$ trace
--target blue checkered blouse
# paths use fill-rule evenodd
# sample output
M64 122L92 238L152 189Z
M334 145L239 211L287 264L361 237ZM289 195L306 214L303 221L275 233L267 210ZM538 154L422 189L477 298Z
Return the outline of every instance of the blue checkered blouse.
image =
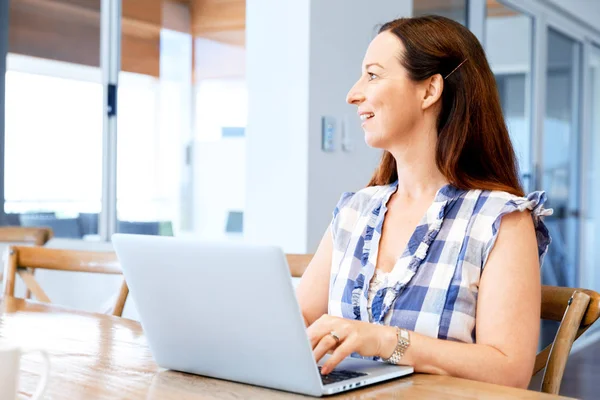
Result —
M369 187L354 193L343 193L334 211L331 229L333 238L333 252L329 296L329 314L346 318L402 327L432 337L470 343L475 342L475 313L480 276L497 237L501 219L504 215L516 211L530 210L534 221L541 265L551 240L541 217L552 213L542 207L547 198L544 192L534 192L523 198L500 191L460 190L450 185L443 186L437 193L433 202L413 233L403 253L398 259L386 284L375 294L369 313L367 305L367 296L370 283L375 271L379 243L388 200L397 189L397 182L392 185Z

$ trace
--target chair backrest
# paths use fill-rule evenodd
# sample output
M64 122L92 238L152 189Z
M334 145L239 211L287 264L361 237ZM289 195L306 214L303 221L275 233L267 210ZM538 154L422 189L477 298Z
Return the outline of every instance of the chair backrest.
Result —
M134 234L155 235L159 235L160 225L158 221L143 222L139 221L123 221L119 220L117 223L117 230L119 233Z
M21 214L20 218L21 226L28 227L48 227L53 230L54 236L66 238L83 238L83 233L81 227L79 218L58 218L52 215L28 214Z
M243 211L233 211L231 210L227 212L226 226L225 231L227 233L243 233Z
M42 269L64 271L122 275L122 271L115 252L93 251L83 251L54 249L42 247L30 247L10 246L4 269L4 276L3 296L14 296L16 276L19 275L27 287L39 301L51 303L49 298L35 279L29 269ZM121 316L129 291L124 279L118 295L111 312L113 316Z
M286 254L287 262L289 266L292 277L299 278L301 277L308 266L314 255L312 254Z
M600 316L600 293L585 289L550 286L543 286L542 290L541 319L561 322L554 341L537 355L534 368L533 376L545 368L542 384L541 391L547 393L558 394L568 358L573 342L587 330Z
M10 226L20 226L20 214L18 213L5 213L4 217L4 221L2 221L3 225Z
M45 227L17 227L11 226L9 227L0 227L0 242L19 243L27 243L38 246L44 245L53 235L52 229Z
M45 245L53 236L53 232L51 228L45 227L28 227L13 226L9 227L0 227L0 250L3 255L10 245L22 243L37 246ZM0 269L0 282L3 282L3 271ZM30 299L30 292L28 289L25 296Z
M99 213L79 213L78 220L79 218L79 224L81 228L81 232L83 236L88 235L98 235L98 225Z

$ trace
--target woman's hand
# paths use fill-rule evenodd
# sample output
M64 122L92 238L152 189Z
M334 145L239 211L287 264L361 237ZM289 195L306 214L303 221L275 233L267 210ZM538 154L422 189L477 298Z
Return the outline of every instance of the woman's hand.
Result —
M314 355L317 362L329 351L333 351L332 355L322 367L321 373L325 375L332 371L342 360L355 352L368 357L376 356L387 358L392 354L396 346L397 340L396 328L392 327L373 324L367 322L351 320L332 316L325 314L308 327L307 331L313 350ZM332 332L339 338L339 343L334 336Z

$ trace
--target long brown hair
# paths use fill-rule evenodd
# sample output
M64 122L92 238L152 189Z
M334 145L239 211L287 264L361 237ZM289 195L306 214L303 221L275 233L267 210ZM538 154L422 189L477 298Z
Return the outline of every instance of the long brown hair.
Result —
M489 66L483 49L477 38L466 28L457 22L441 16L425 16L414 18L402 18L386 23L380 28L379 33L389 31L401 40L405 48L404 54L399 54L399 60L413 81L422 81L438 73L445 78L441 101L441 107L437 122L438 136L436 154L437 167L451 184L460 189L502 190L518 196L524 194L518 178L518 168L514 151L503 116L494 76ZM381 161L367 186L384 185L392 183L398 179L395 158L385 150Z

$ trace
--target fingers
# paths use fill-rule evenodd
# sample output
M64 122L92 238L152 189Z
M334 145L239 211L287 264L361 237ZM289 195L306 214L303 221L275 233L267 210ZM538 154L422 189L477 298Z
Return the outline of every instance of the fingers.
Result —
M335 323L335 319L329 316L323 316L307 328L307 334L309 338L313 349L319 344L322 338L330 333L334 328Z
M318 363L328 352L333 351L332 355L324 365L320 372L323 374L328 374L346 357L358 350L357 347L356 339L349 340L349 338L355 338L354 325L350 322L343 319L325 315L313 323L307 330L314 356ZM340 338L339 343L331 334L332 330Z
M311 348L314 350L316 347L325 336L329 334L330 331L324 328L325 327L321 327L315 326L314 324L306 330L310 341L311 343Z
M351 338L346 338L335 350L332 355L322 367L320 372L324 375L329 373L343 360L347 357L351 355L355 350L355 340Z
M330 350L334 350L338 346L338 342L329 334L324 335L313 350L314 357L317 362L321 360L326 353Z

